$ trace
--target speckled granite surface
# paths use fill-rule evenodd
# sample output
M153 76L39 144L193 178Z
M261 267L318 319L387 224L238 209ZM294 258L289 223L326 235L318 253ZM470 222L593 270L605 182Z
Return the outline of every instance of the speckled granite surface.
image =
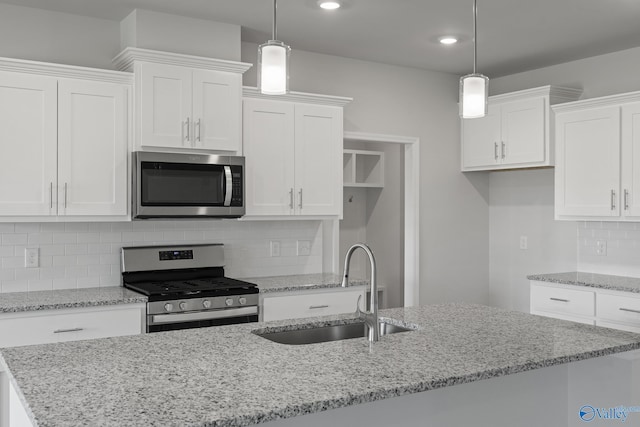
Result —
M0 313L32 311L42 310L85 307L112 305L116 304L139 303L147 303L147 297L119 286L112 287L75 289L47 291L4 293L0 293Z
M281 292L314 289L332 288L341 287L342 276L334 274L308 274L304 275L295 275L266 277L246 278L242 280L257 284L261 293ZM369 285L368 280L355 278L350 278L349 282L350 286Z
M297 346L277 344L253 334L253 330L310 323L310 319L236 325L37 346L2 349L0 362L8 365L11 381L18 385L21 395L40 426L212 426L239 427L372 401L640 348L640 335L478 305L449 304L399 309L381 310L381 315L418 326L420 330L385 336L379 342L371 344L364 338ZM321 318L325 322L353 322L353 314Z
M640 293L640 278L627 277L623 276L605 275L592 273L578 272L563 272L563 273L532 275L526 276L530 280L584 286L605 289L615 290L629 292Z

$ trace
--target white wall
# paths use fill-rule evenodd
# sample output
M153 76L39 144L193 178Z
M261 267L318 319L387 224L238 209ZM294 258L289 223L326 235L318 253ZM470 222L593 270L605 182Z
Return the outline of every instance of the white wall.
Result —
M574 222L554 221L553 169L531 170L495 172L490 173L490 278L490 290L491 304L505 308L529 312L529 283L525 276L530 274L566 271L575 271L577 260L576 226ZM528 249L524 250L520 249L520 236L526 236Z
M110 61L120 52L119 43L120 32L119 22L16 6L0 3L0 56L23 59L109 69L114 69Z
M553 170L533 170L529 171L493 172L490 179L490 276L491 304L528 312L529 299L526 274L581 270L592 272L605 272L609 274L627 274L640 276L640 269L634 266L640 254L633 246L637 238L629 225L614 223L578 223L553 220ZM494 79L490 83L491 93L496 94L551 84L584 89L582 99L640 90L640 47L623 51L575 61ZM603 237L611 239L609 254L604 257L595 257L592 252L593 237ZM519 236L529 235L529 248L526 252L519 249Z
M119 257L121 247L130 246L201 243L225 243L226 276L238 278L290 274L322 273L322 230L320 221L261 221L211 220L207 221L142 221L111 223L0 223L0 292L12 292L108 286L117 286L120 282L120 270ZM39 248L40 268L24 268L24 253L27 248ZM296 256L296 243L298 239L312 241L310 256ZM270 240L278 240L281 245L281 257L270 257Z
M420 304L453 301L488 302L488 197L488 174L461 174L460 169L459 121L457 104L458 88L458 76L409 68L393 66L295 50L295 45L291 55L290 89L294 91L311 92L353 97L354 101L345 108L345 130L412 136L419 137L421 142L420 223ZM255 62L258 48L255 44L242 43L242 62ZM245 85L255 85L255 69L245 74Z

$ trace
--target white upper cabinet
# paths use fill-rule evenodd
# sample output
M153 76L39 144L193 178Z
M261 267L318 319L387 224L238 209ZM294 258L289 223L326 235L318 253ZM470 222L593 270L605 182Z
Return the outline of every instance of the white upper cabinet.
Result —
M39 216L55 215L54 207L57 188L56 172L57 168L57 80L51 77L4 72L0 73L0 216L16 216L20 215Z
M582 220L640 221L640 92L636 92L576 102L554 107L556 119L557 164L555 174L555 219Z
M246 163L246 216L340 216L342 212L342 162L343 106L351 99L303 94L263 98L254 90L245 87L243 118L243 140Z
M59 82L58 111L59 132L58 143L58 215L127 215L128 185L127 161L128 151L127 88L120 84L66 79Z
M129 95L133 76L123 73L0 58L0 69L20 70L16 72L0 71L0 136L4 142L0 145L0 217L2 221L92 220L97 217L123 221L128 218Z
M550 134L553 123L550 117L549 106L554 103L571 101L577 99L581 92L580 90L547 86L538 88L489 97L489 112L486 117L474 119L461 119L462 150L462 171L491 170L549 166L553 166L553 146Z
M121 70L134 71L136 80L136 112L137 122L135 146L137 150L170 150L174 151L203 150L241 153L242 107L242 73L250 68L251 64L135 48L127 48L113 60L115 64Z

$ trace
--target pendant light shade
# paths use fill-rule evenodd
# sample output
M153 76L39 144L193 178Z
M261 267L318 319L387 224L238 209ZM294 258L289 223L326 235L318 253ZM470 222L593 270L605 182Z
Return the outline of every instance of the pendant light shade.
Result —
M289 69L290 47L282 42L277 40L277 23L276 18L277 0L273 1L273 32L272 39L265 43L259 46L258 55L258 87L261 93L271 95L277 95L286 94L289 89Z
M460 91L459 100L460 116L465 119L474 118L478 118L486 116L488 112L488 92L489 78L476 72L477 54L477 31L476 27L477 13L477 0L474 0L473 7L473 29L474 33L473 44L474 49L473 68L473 73L461 77L460 82Z

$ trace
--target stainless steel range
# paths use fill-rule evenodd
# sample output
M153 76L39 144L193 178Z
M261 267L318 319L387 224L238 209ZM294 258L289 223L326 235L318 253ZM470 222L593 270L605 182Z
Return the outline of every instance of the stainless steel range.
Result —
M121 250L121 263L123 286L148 296L147 313L147 332L153 332L240 323L256 322L258 318L258 289L256 284L224 277L224 246L220 244L200 244L202 245L126 247Z

